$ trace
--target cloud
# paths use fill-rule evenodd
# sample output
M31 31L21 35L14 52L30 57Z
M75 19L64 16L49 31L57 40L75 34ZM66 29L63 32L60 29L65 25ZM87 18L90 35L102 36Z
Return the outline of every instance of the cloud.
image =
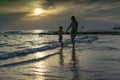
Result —
M17 13L13 13L5 14L0 15L0 29L11 29L11 28L15 29L16 25L19 25L20 25L21 21L21 18L25 16L27 13L23 12L19 13L21 12ZM19 24L18 24L18 23L19 23Z
M41 26L48 26L48 24L50 28L58 26L62 24L64 26L68 26L68 25L70 22L70 16L75 15L77 19L80 23L80 24L84 23L85 24L90 23L90 22L94 24L94 22L96 23L115 22L119 22L120 20L120 0L1 0L0 3L1 4L0 7L0 23L2 27L1 26L1 30L3 26L6 26L6 22L8 26L9 25L13 28L15 28L15 27L12 27L12 23L13 24L19 27L16 28L18 28L23 28L23 30L26 25L27 27L25 28L37 28ZM30 16L32 17L25 16L28 14L35 8L37 8L38 7L43 8L45 12L44 14L47 16ZM27 23L21 20L22 19L28 19L29 21ZM36 18L36 17L38 18L34 20L31 18ZM3 17L1 19L1 16L5 16ZM25 25L24 26L24 27L21 26ZM1 15L4 14L6 15ZM7 26L6 28L8 28Z
M120 3L120 0L44 0L44 4L43 2L42 5L48 7L55 5L54 4L60 3L58 4L64 3L68 3L81 4L91 4L98 3L105 4L109 4L113 3L111 4L116 3Z

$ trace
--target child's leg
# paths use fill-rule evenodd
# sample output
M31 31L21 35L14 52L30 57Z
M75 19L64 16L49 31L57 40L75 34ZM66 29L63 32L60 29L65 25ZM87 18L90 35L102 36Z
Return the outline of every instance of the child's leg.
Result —
M62 41L63 37L61 36L59 36L59 42L61 43L61 47L63 47L63 42Z
M75 44L75 40L76 34L75 33L73 34L71 34L71 41L73 45L73 48Z

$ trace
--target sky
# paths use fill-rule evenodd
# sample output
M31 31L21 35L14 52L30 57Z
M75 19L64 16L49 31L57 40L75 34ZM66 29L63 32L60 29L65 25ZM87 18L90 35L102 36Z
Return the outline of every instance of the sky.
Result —
M79 24L79 30L81 26L84 26L84 30L86 31L91 30L107 30L112 29L113 25L115 24L119 24L120 22L120 0L0 0L0 30L21 30L36 29L55 30L56 30L60 27L58 26L63 26L64 28L64 30L68 27L71 22L70 18L71 16L75 16ZM37 12L34 10L39 9L42 11L43 12L39 13L39 10Z

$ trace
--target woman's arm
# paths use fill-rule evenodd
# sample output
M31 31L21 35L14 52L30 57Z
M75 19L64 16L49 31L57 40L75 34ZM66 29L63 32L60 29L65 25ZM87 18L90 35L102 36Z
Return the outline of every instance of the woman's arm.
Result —
M72 24L72 22L67 29L66 32L69 30Z

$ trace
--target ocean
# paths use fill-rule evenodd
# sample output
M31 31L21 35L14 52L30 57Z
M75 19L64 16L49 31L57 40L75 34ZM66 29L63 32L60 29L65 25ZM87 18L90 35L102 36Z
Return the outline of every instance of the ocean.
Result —
M1 31L0 34L0 80L120 80L120 36L118 35L89 35L82 35L82 34L77 36L75 41L76 41L75 49L73 49L71 44L70 35L63 35L63 40L64 46L62 49L59 42L58 41L58 35L51 34L52 32L47 31L43 30L20 30L18 31ZM52 35L44 34L38 34L41 33L47 33L45 32L49 33Z

